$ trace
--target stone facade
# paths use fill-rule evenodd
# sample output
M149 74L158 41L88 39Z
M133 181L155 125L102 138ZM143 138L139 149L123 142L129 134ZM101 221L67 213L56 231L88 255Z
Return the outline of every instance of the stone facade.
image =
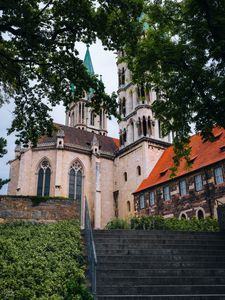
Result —
M5 221L14 220L21 220L39 222L47 223L62 220L71 220L79 217L79 208L77 205L76 201L67 199L49 199L45 200L35 197L0 196L0 218L1 222Z
M225 178L225 160L198 170L194 172L189 172L182 176L148 188L135 194L134 196L135 200L135 215L161 215L165 217L189 218L194 217L200 218L209 216L217 218L217 206L222 203L225 204L225 181L218 184L216 182L215 173L215 169L220 168L223 170L223 178ZM195 178L200 175L202 179L202 186L201 190L197 191ZM186 194L181 196L181 186L180 188L181 181L186 183ZM165 200L164 188L169 187L170 195L170 199ZM150 198L150 193L153 193L155 199L154 203L151 203ZM144 205L143 202L143 195L144 197Z
M90 209L91 218L95 228L103 228L114 217L126 218L134 214L134 200L132 194L140 183L146 178L172 140L172 135L163 138L160 132L159 123L154 117L151 110L151 105L156 99L156 93L152 91L147 91L146 87L133 85L131 81L131 74L125 64L118 64L119 80L119 90L118 90L121 119L119 123L120 141L113 138L107 137L107 116L102 108L98 116L93 114L91 108L87 105L91 98L92 91L85 92L80 101L71 104L66 113L66 126L56 124L57 131L50 137L41 137L36 148L32 147L25 149L16 147L16 158L10 162L11 169L10 174L11 181L8 186L8 195L25 195L32 196L37 194L50 196L80 198L83 215L85 198L87 198ZM84 62L89 73L93 75L94 71L88 48ZM71 86L71 93L75 91L75 86ZM76 183L80 180L82 187ZM74 183L73 191L71 193L71 187Z

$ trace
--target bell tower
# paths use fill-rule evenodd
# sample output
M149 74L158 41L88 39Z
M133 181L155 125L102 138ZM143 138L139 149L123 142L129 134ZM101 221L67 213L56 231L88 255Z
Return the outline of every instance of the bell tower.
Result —
M155 90L148 90L144 84L138 85L132 83L132 75L126 64L123 62L118 64L118 83L119 112L121 119L119 122L119 130L120 142L121 148L125 147L135 142L144 137L150 138L156 140L169 143L172 143L172 133L164 137L162 135L160 123L158 120L156 120L151 109L151 106L154 101L157 101L157 96ZM121 55L119 53L119 58Z
M70 107L66 114L66 125L98 134L103 135L107 135L108 131L107 130L107 116L104 110L102 108L99 115L98 115L93 112L92 108L87 106L87 105L90 100L92 96L93 91L89 90L91 91L86 92L85 90L83 97L77 102L71 103ZM84 64L87 70L90 75L94 75L94 70L90 53L88 45L87 48L84 60Z

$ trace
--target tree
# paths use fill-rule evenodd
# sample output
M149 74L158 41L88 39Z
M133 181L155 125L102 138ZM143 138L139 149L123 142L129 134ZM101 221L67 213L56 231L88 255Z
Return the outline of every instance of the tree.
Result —
M17 143L27 144L31 141L35 146L39 136L46 134L51 135L54 128L50 114L51 106L56 106L61 100L67 109L70 103L79 99L85 89L94 91L90 104L97 114L101 107L110 115L117 114L116 94L108 95L104 93L104 84L95 76L91 76L87 71L82 62L78 57L78 52L76 48L77 42L82 42L89 44L95 42L97 38L101 39L105 49L116 50L121 50L125 43L135 43L140 27L137 17L141 14L144 0L117 0L113 1L101 0L97 1L89 0L14 0L7 1L0 0L0 106L6 101L12 98L15 102L14 118L9 133L16 131ZM5 153L6 141L0 138L0 157ZM7 181L0 180L0 187ZM74 90L69 89L73 84Z
M100 38L106 49L121 49L125 43L135 42L137 34L140 29L137 18L142 10L142 0L109 1L105 0L96 1L92 0L13 0L9 1L0 1L0 11L1 15L0 26L0 86L1 102L6 99L2 97L14 98L15 102L14 118L10 132L17 131L17 142L27 143L31 141L35 145L39 136L45 134L52 134L52 120L49 115L50 105L55 106L62 101L66 108L72 101L76 101L81 95L83 90L94 90L91 104L97 113L101 106L107 111L109 115L117 113L116 95L109 96L105 94L103 83L95 76L89 75L78 55L76 48L76 42L83 42L89 44ZM70 87L71 83L75 85L75 92L71 93Z
M180 158L184 156L189 162L190 149L188 145L191 128L191 124L194 124L196 133L200 131L203 139L208 140L213 139L212 129L214 126L225 127L225 35L225 0L197 0L167 0L163 1L153 0L146 3L144 21L150 25L140 37L138 43L133 46L129 44L125 47L126 59L133 74L133 81L138 82L146 82L146 88L154 88L158 95L158 99L153 105L153 111L162 124L162 128L165 135L171 131L176 132L175 145L175 170L179 164Z
M7 152L5 148L6 146L6 140L2 138L0 138L0 158L2 158L4 154L8 153ZM6 180L2 180L0 177L0 191L2 187L2 186L8 182L7 178Z

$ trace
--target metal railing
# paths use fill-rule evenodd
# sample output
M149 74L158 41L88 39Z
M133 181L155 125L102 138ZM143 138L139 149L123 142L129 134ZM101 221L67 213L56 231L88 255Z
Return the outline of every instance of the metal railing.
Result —
M88 259L89 271L89 277L91 281L91 290L94 297L95 299L96 293L96 275L97 259L93 234L91 223L89 210L88 203L86 197L85 198L85 224L84 229L86 245Z

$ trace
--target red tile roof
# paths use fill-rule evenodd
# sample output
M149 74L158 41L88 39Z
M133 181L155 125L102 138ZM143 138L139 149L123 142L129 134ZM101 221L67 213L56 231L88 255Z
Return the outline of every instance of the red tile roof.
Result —
M191 156L193 163L191 168L187 169L186 164L186 160L182 159L176 175L175 178L182 176L189 172L195 171L201 168L212 164L225 159L225 130L221 128L214 128L213 133L216 139L212 142L203 142L199 133L191 137L190 144L192 149ZM174 155L173 146L166 149L148 177L140 184L135 193L139 192L143 190L159 184L164 183L169 180L171 180L170 176L171 174L170 168L173 167L173 157Z
M56 128L61 128L64 132L65 136L64 139L64 143L67 144L81 146L79 147L90 149L94 134L94 133L72 127L67 126L59 124L54 124ZM115 138L110 137L97 134L96 135L98 142L99 140L100 151L109 153L113 154L117 149L118 151L119 144L119 140ZM57 136L56 138L57 132L53 132L53 133L52 137L43 136L39 139L38 143L41 144L45 144L53 142L56 142Z

